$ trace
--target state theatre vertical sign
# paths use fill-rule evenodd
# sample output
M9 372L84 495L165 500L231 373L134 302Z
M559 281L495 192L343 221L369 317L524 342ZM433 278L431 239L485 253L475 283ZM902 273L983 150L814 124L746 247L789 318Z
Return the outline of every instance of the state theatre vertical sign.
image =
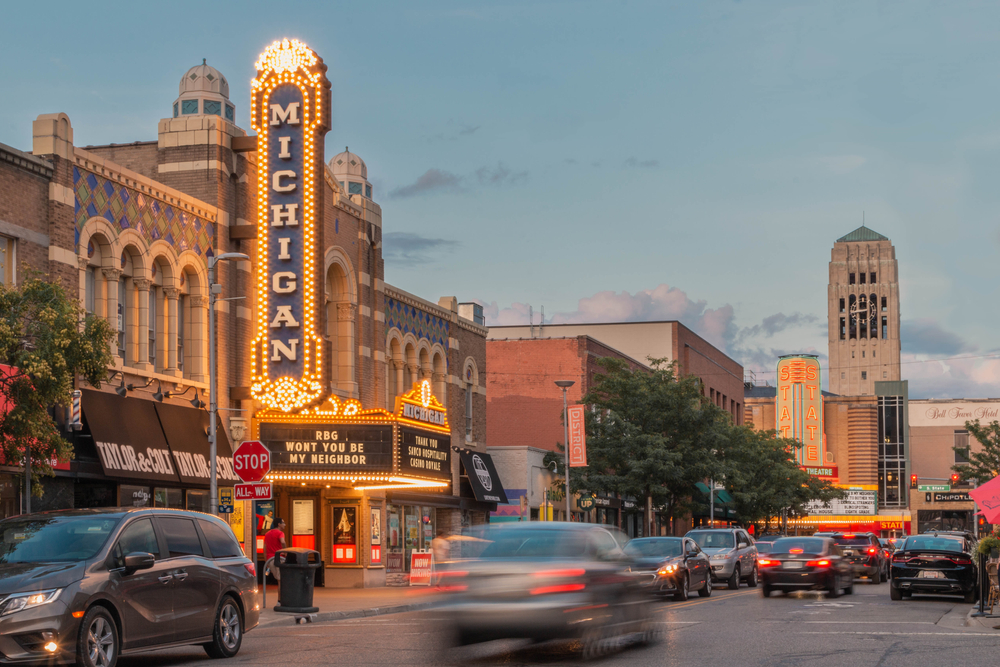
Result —
M318 332L322 278L319 254L322 244L322 190L324 137L330 126L330 84L325 74L327 67L313 51L297 40L285 40L271 44L255 64L257 75L252 82L251 124L258 137L258 213L257 330L253 348L253 374L251 389L253 397L272 409L289 413L322 401L327 393L322 361L322 339Z
M815 356L802 355L783 357L778 361L777 372L776 419L779 436L800 441L804 446L795 453L797 463L802 467L817 468L826 465L823 412L823 403L819 361Z

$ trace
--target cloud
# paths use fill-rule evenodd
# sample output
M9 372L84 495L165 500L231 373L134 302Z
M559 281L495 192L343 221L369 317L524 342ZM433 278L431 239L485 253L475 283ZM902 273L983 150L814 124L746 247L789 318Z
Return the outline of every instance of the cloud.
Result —
M766 317L758 324L740 329L733 342L736 346L746 340L763 337L770 338L781 332L793 327L797 327L818 322L819 318L814 315L795 313L788 315L780 312Z
M496 168L486 167L481 167L475 171L475 176L480 184L494 186L507 185L520 183L527 180L528 171L513 172L502 163L498 162Z
M461 189L461 178L454 174L434 168L432 168L423 173L414 183L394 189L388 194L392 198L404 198L439 191L455 191Z
M498 187L516 185L525 182L528 178L528 171L513 172L500 161L494 166L483 166L466 176L461 176L435 168L429 169L417 179L414 183L394 189L389 194L389 198L403 198L439 192L457 192L469 189L471 185L476 185L490 187Z
M640 160L633 155L625 160L625 166L632 168L654 168L658 167L660 163L659 160L653 159Z
M474 126L464 123L459 123L449 119L448 124L449 130L446 132L440 132L426 137L430 143L449 141L456 141L464 137L468 137L473 135L483 126L479 125Z
M443 239L429 238L414 233L404 232L390 232L383 235L383 257L398 264L412 265L426 263L434 260L436 255L446 252L452 252L459 246L458 242Z
M916 320L901 320L900 325L900 338L903 351L915 354L952 355L964 352L974 351L976 347L965 342L960 336L943 328L935 321L931 319L918 319Z

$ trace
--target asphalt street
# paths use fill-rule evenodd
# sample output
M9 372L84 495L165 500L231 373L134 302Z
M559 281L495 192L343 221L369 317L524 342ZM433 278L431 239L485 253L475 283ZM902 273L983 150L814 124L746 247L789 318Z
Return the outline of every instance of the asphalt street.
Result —
M919 597L892 603L887 584L876 586L859 580L852 595L829 600L821 593L799 593L762 599L760 589L716 590L710 599L695 598L685 603L667 602L657 612L664 629L664 641L652 647L625 646L595 663L605 665L758 665L800 667L867 666L996 665L1000 648L1000 631L964 626L970 606L958 599ZM247 633L241 652L231 663L253 665L477 665L553 665L581 663L580 648L576 643L533 644L521 641L503 641L441 652L442 639L433 609L428 611L298 626L272 626ZM143 667L217 664L196 647L120 660L121 667Z

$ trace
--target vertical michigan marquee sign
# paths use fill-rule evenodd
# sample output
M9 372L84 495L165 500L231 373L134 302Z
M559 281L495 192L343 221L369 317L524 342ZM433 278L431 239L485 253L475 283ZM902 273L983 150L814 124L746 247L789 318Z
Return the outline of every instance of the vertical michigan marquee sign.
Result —
M802 443L803 447L795 454L799 466L814 468L825 466L823 403L819 360L813 355L795 355L780 358L777 368L776 427L782 437L794 439Z
M257 75L252 82L251 124L258 137L258 181L257 334L254 341L253 376L251 386L252 396L270 408L287 413L320 402L327 395L322 363L322 339L318 330L320 286L321 213L324 139L330 125L330 84L326 76L327 66L312 50L300 42L288 39L270 45L255 64Z

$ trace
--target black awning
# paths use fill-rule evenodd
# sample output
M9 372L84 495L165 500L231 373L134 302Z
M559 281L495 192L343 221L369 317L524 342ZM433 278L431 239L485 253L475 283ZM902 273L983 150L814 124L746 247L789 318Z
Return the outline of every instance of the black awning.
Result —
M159 420L153 402L145 400L92 390L82 390L82 406L83 414L95 443L104 473L108 476L159 482L178 483L179 479Z
M195 484L210 484L210 464L208 434L209 414L204 410L176 405L158 403L154 406L172 452L177 472L184 483ZM232 450L225 430L217 418L217 479L221 484L239 482L232 465Z
M475 452L462 448L459 452L463 469L463 482L466 478L476 499L481 502L507 504L508 500L500 479L490 455L482 452Z

